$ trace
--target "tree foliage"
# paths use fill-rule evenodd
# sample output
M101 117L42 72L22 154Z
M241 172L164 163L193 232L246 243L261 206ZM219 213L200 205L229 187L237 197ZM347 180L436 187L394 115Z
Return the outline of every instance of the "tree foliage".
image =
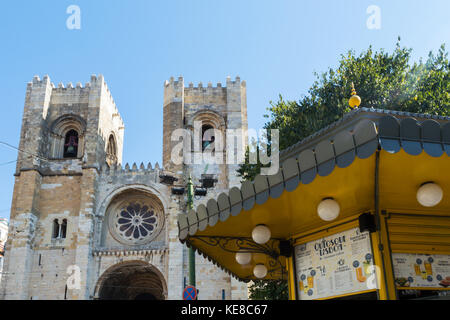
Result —
M282 280L273 280L269 281L257 280L252 283L249 289L250 293L249 298L252 300L288 300L288 289L287 282Z
M250 147L247 147L245 155L245 162L241 165L237 171L238 176L242 177L242 181L248 180L253 181L257 174L261 173L261 168L268 167L270 163L265 165L261 163L260 158L261 153L263 153L266 151L264 149L259 147L258 143L252 140L252 152L255 152L256 156L256 163L250 163L249 159L250 157ZM270 149L268 153L270 157ZM270 142L269 145L270 148Z
M348 105L348 101L351 91L351 83L353 82L358 94L362 99L361 107L368 107L437 115L450 115L450 66L445 45L441 46L436 54L430 52L426 61L411 62L412 49L403 48L398 41L396 47L391 54L383 50L375 51L371 47L357 56L353 50L341 56L337 69L330 68L320 75L316 73L316 80L308 91L299 101L285 101L281 95L276 103L270 102L269 115L264 116L270 120L264 126L268 129L280 129L280 150L284 149L319 130L337 120L351 110Z
M375 51L370 47L357 56L353 50L341 56L336 69L330 68L322 74L315 73L316 79L308 91L299 101L285 101L281 95L276 103L270 101L269 114L264 115L268 120L265 125L264 129L278 129L280 137L279 145L280 151L288 147L339 119L346 113L351 111L348 103L351 93L351 83L353 82L358 94L362 99L361 107L367 107L436 115L450 116L450 66L448 58L448 52L443 44L435 54L431 51L424 63L422 58L416 62L411 62L412 49L400 47L400 38L395 48L391 54L383 50ZM261 164L248 164L248 152L246 158L246 163L241 166L237 173L245 180L252 180L260 172Z

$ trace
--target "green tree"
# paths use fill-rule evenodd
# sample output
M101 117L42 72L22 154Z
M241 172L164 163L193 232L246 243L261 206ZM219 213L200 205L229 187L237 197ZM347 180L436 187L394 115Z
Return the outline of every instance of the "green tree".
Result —
M369 107L435 115L450 116L450 66L447 52L443 44L436 53L430 52L425 62L421 59L417 62L411 62L412 49L401 47L399 38L396 46L391 54L383 50L375 51L370 47L365 51L358 55L353 51L341 56L336 69L330 68L322 74L315 74L316 79L306 94L297 101L285 101L281 95L276 103L270 101L269 114L264 116L269 120L265 125L265 129L279 129L279 143L280 151L325 127L340 118L346 113L351 111L348 102L350 95L352 81L362 102L360 107ZM277 284L262 281L250 286L251 298L261 299L265 296L269 299L276 299L285 294L287 298L287 285L284 281ZM237 173L245 180L253 180L262 167L260 163L254 164L249 164L247 151L246 158L246 163L241 166Z
M288 289L287 282L282 280L269 280L271 281L255 280L249 288L250 293L249 298L252 300L288 300Z
M284 149L330 124L338 119L351 110L348 105L351 89L351 83L354 83L358 94L362 99L361 107L368 107L437 115L450 115L450 66L447 52L444 45L440 47L436 55L431 51L425 63L421 59L417 62L411 63L411 55L412 49L403 48L398 41L396 47L392 53L388 53L383 50L375 51L371 47L357 56L353 50L342 56L336 69L329 68L326 72L316 75L316 79L306 95L298 101L285 101L280 95L277 103L270 102L269 115L264 116L270 120L264 126L268 129L280 129L280 150Z
M270 166L270 164L265 165L260 162L260 156L265 150L259 147L258 143L252 140L251 145L252 152L255 152L256 156L256 163L250 163L250 147L247 147L245 155L245 162L241 165L237 171L238 172L238 176L242 177L242 181L248 180L253 181L257 174L261 172L261 168ZM268 154L270 157L270 143L268 143L269 147Z
M400 47L400 37L395 48L391 54L383 50L375 51L370 47L357 56L354 51L350 51L345 55L341 55L337 69L330 68L322 74L315 73L316 79L308 91L299 101L287 101L280 95L276 103L270 101L269 114L264 115L268 120L265 125L264 129L279 129L279 148L282 150L323 128L342 117L346 113L351 111L348 102L351 91L351 85L353 81L358 94L362 99L361 107L369 107L435 115L450 116L450 66L445 45L441 46L435 55L431 50L425 63L421 58L418 62L411 62L412 49ZM241 166L237 173L245 180L252 180L260 172L261 164L248 164L248 152L246 158L246 163Z

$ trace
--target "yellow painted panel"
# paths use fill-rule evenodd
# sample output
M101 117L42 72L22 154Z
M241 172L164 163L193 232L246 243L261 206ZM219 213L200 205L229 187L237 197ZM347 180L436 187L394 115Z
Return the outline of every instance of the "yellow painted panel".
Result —
M417 156L408 155L402 148L398 153L390 154L384 150L380 151L379 175L380 179L380 201L381 209L393 212L428 214L450 216L450 158L445 154L438 158L434 158L423 152ZM416 201L416 194L420 185L429 181L433 181L437 183L442 187L444 194L442 201L436 206L431 208L423 207Z
M395 213L391 213L389 219L389 226L399 226L422 227L428 227L428 226L447 229L450 228L450 219L446 219L441 217L442 216L411 214ZM450 213L448 216L450 217Z
M390 232L389 235L391 243L401 243L418 244L441 245L450 245L450 235L443 236L430 234L419 234L415 233L405 234L404 233L400 234Z
M273 237L287 239L296 234L308 231L317 228L322 228L329 223L320 219L317 214L317 206L323 198L332 197L339 202L341 210L338 220L343 220L354 215L372 210L374 203L374 171L375 155L367 159L357 159L347 168L335 168L331 174L325 177L317 176L312 183L305 185L301 184L292 192L285 191L278 199L269 198L263 205L256 205L249 211L243 210L238 216L230 217L224 222L219 222L213 227L209 227L195 235L219 235L223 236L232 234L236 236L248 237L256 224L264 224L270 227Z
M450 253L450 217L425 215L409 215L397 213L389 214L387 221L391 250L394 252L417 253L442 253L440 254Z
M289 296L289 300L296 300L296 296L295 279L295 272L293 264L293 258L291 257L286 259L288 275L288 284Z
M326 226L325 229L317 230L312 231L314 232L309 232L305 234L301 234L294 236L294 246L313 241L335 234L352 229L359 226L358 219L357 221L358 216L352 216L344 223L334 223Z

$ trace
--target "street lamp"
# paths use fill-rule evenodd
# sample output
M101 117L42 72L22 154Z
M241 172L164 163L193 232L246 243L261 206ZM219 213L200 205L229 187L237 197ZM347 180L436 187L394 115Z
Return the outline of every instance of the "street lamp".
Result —
M252 258L252 257L251 253L247 252L237 252L235 258L237 262L241 265L245 265L249 264Z
M264 278L267 274L267 267L263 264L258 264L254 267L253 272L255 276L256 277L260 279Z
M270 239L271 235L271 233L270 229L266 226L261 224L262 225L258 225L253 229L252 233L252 237L255 242L259 244L263 244L267 243Z

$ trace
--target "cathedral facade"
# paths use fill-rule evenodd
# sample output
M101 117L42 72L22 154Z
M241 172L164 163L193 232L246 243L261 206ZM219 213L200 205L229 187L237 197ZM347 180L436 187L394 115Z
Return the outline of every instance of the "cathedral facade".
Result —
M182 291L188 281L188 250L178 239L177 216L186 213L186 189L187 177L191 176L195 185L201 185L202 181L214 181L207 188L206 195L195 197L195 206L239 184L241 179L236 175L237 163L173 163L173 150L180 143L171 135L177 128L192 132L193 145L197 136L196 126L200 125L200 149L204 148L204 132L214 132L206 142L214 142L214 135L231 130L247 130L246 90L245 80L227 78L226 85L186 86L182 77L164 82L163 164L121 164L125 126L103 76L92 75L89 83L55 87L47 75L42 79L36 76L27 86L10 218L9 235L6 246L0 293L0 299L82 299L182 299ZM197 254L196 259L196 274L199 299L247 299L247 286ZM231 153L244 152L247 142L244 136L234 149L223 153L224 160Z

